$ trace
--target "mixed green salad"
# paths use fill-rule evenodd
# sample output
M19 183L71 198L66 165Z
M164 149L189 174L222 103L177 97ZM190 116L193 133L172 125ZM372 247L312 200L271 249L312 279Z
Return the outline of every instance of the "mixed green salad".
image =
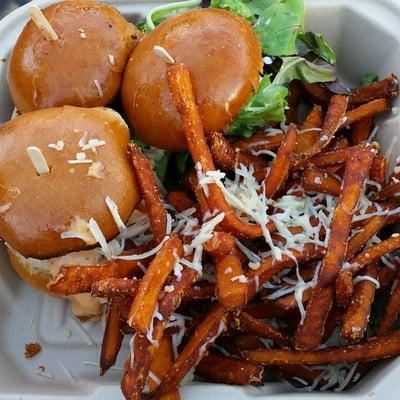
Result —
M162 5L151 10L144 21L138 23L137 27L147 33L152 31L162 22L169 17L193 9L210 7L224 9L239 14L252 23L254 30L259 38L263 53L264 67L263 73L260 77L260 83L258 91L254 92L226 133L238 137L249 137L268 122L285 123L285 112L288 107L288 98L290 94L290 83L296 79L304 83L325 83L331 91L341 94L345 94L349 92L337 79L336 54L321 34L315 32L307 31L305 27L304 0L187 0ZM153 162L158 177L163 184L167 175L167 168L171 163L174 167L173 175L182 175L190 164L190 157L188 153L171 153L163 150L151 148L136 138L135 140ZM361 78L361 84L366 85L378 79L374 73L369 73Z

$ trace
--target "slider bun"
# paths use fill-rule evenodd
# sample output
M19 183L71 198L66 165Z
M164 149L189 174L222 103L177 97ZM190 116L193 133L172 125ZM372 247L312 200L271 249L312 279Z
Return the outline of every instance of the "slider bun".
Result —
M263 65L259 41L250 23L240 16L225 10L209 8L187 12L168 19L140 41L132 53L125 71L121 92L124 110L137 135L145 142L153 146L174 151L183 151L187 148L180 119L172 101L167 82L167 73L168 65L163 57L154 51L154 46L161 46L172 56L177 63L184 63L190 71L197 102L206 134L213 131L223 131L235 118L252 93L259 86L259 73Z
M12 98L18 111L25 112L43 108L66 105L86 107L104 106L112 102L120 88L123 70L140 32L114 9L105 5L86 0L69 0L51 5L42 11L59 37L58 41L49 41L31 20L25 26L17 41L8 65L8 83ZM101 97L94 82L96 78L103 92ZM114 66L109 59L109 54L114 56ZM82 38L80 29L84 31L85 39Z
M93 108L89 109L67 106L59 108L52 108L26 113L0 127L0 236L10 246L26 257L49 258L84 249L90 244L78 238L61 239L61 233L71 230L71 225L75 221L75 232L78 228L88 232L85 222L95 218L107 241L118 234L118 229L105 202L107 195L117 204L122 221L126 222L140 199L141 195L127 152L127 146L130 139L129 130L122 118L113 110L102 108ZM50 169L50 173L38 175L26 152L28 146L38 147L42 152ZM76 154L84 151L78 144L82 137L85 143L91 139L104 140L105 144L96 148L96 152L85 149L86 159L93 160L93 164L71 164L67 161L76 159ZM63 140L64 148L60 152L47 146Z
M31 286L48 294L55 297L61 297L47 290L47 285L50 280L56 273L62 265L73 263L81 265L85 264L98 262L100 258L95 250L85 251L75 253L71 253L65 256L60 257L47 260L42 260L31 258L26 258L12 248L8 247L7 249L11 265L22 279ZM98 299L91 297L90 292L66 297L71 303L72 310L75 316L84 319L90 318L95 319L100 317L102 313L102 306Z

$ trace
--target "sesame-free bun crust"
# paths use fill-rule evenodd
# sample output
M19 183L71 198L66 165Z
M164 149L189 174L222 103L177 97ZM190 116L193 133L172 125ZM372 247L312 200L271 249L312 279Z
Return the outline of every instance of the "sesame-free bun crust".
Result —
M60 234L70 229L71 224L78 216L82 221L96 220L106 239L110 241L119 231L105 202L107 195L115 202L119 209L119 213L123 221L127 221L141 196L127 152L127 146L130 139L129 130L122 118L116 112L109 109L97 108L88 109L66 106L59 108L51 108L24 114L0 127L0 236L10 246L26 257L49 258L87 248L86 242L79 239L62 239ZM82 149L78 143L83 136L85 142L91 139L105 140L105 145L96 148L96 152L85 150L86 158L101 165L101 169L96 176L88 176L89 170L92 164L70 164L67 160L73 160ZM38 175L26 152L27 146L36 146L41 150L50 168L50 173ZM64 148L60 152L47 146L58 141L64 141Z
M25 26L17 41L8 64L8 83L13 101L18 111L25 112L43 108L66 105L90 107L107 105L113 100L120 88L123 70L140 32L114 9L106 5L86 0L67 0L50 6L42 11L59 37L59 41L49 41L31 20ZM101 97L93 80L97 80L103 93ZM114 66L109 59L109 55L114 56ZM81 32L86 37L82 39Z
M12 248L8 247L7 249L11 265L22 279L29 285L54 297L61 297L47 290L47 284L54 274L58 271L60 266L69 262L84 264L90 261L97 261L96 253L92 250L93 256L90 251L75 253L65 256L48 260L41 260L24 257ZM102 306L100 302L97 298L91 297L89 292L66 297L71 303L72 311L74 315L82 319L90 319L94 320L99 319L102 313Z
M60 297L47 291L47 283L51 280L52 276L48 270L36 268L29 263L28 259L22 257L14 250L10 248L7 248L8 253L11 265L16 271L21 278L30 285L35 288L42 291L58 297Z
M239 15L224 10L211 8L187 12L177 16L169 18L141 40L133 51L126 68L122 85L121 94L124 110L137 135L145 142L155 147L176 151L183 151L187 148L179 116L172 101L167 82L167 70L169 66L164 57L154 52L154 46L162 46L174 59L176 63L184 63L190 71L197 102L206 134L213 131L223 131L235 118L252 93L259 86L259 73L263 66L260 43L250 23Z

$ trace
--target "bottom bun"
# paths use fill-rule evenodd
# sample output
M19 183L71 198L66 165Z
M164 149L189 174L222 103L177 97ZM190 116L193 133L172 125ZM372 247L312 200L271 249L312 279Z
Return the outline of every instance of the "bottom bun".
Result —
M99 320L103 313L103 307L99 299L92 297L90 293L85 293L69 296L59 296L48 291L47 286L48 282L57 274L61 265L72 264L82 265L99 262L101 258L100 254L96 249L87 251L72 253L59 257L46 260L25 257L15 250L7 246L10 262L12 266L21 278L31 286L55 297L62 297L68 299L71 303L71 308L74 315L83 320Z

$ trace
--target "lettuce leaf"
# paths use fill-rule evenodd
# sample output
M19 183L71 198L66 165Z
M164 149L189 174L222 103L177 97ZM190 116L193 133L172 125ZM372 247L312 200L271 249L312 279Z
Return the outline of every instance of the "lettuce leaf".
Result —
M312 32L308 32L302 33L298 36L298 47L305 46L307 50L312 52L331 64L336 64L336 54L324 39L321 34L316 33Z
M264 54L271 56L284 56L297 54L298 51L296 45L298 35L303 31L304 23L304 7L303 0L211 0L211 6L217 8L222 8L240 14L245 18L253 22L253 27L259 38Z
M283 121L285 118L285 110L287 106L286 98L288 94L288 89L284 86L271 83L269 75L264 75L261 80L259 90L251 96L247 104L243 107L235 121L231 125L227 134L248 137L252 135L255 129L263 127L267 121Z
M334 81L336 78L336 70L331 64L322 64L322 65L308 61L302 57L297 56L293 57L282 57L282 65L275 77L272 84L278 85L282 85L290 82L295 79L300 80L306 83L327 82Z
M254 20L255 16L253 12L245 3L245 2L238 0L211 0L211 7L216 8L224 9L238 14L242 16L250 21Z
M360 85L363 86L367 86L372 83L377 81L379 79L377 74L368 72L361 76L360 81Z
M168 166L169 161L171 154L169 151L164 150L149 146L136 136L133 133L131 141L136 144L140 148L143 153L150 161L153 167L153 170L156 174L161 183L164 183Z
M258 35L261 43L264 54L271 56L283 56L294 55L298 53L296 43L298 35L303 31L304 23L304 7L303 0L276 0L254 1L254 3L250 0L248 5L254 12L258 13L258 17L253 26L255 31ZM265 8L261 10L263 4Z

